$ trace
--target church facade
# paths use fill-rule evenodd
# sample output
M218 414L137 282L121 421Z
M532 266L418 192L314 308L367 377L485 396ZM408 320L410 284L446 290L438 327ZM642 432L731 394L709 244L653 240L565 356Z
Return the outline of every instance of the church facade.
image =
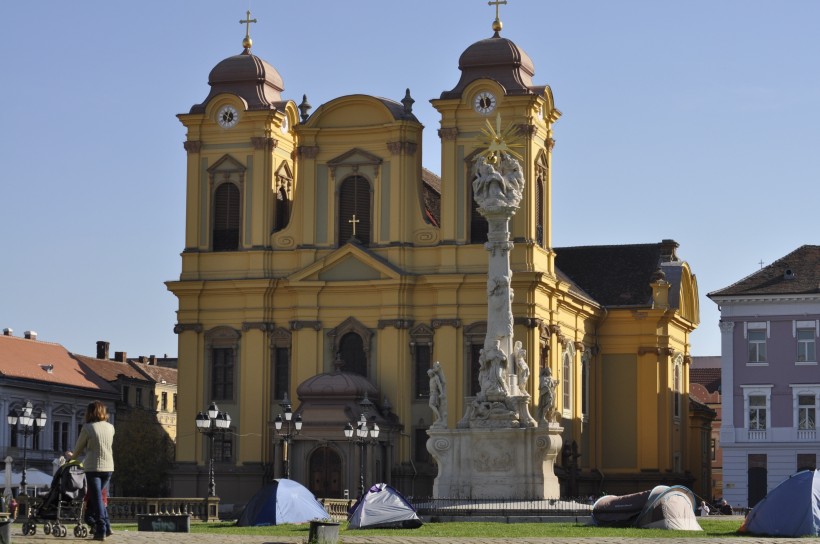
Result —
M252 53L247 35L242 53L219 62L209 74L210 94L179 118L186 128L187 182L185 246L180 277L166 285L178 297L179 383L176 495L190 496L206 492L209 455L213 455L219 496L229 503L246 503L266 478L290 476L321 497L354 496L358 487L384 481L415 497L430 493L436 470L425 447L431 416L427 370L438 360L446 380L447 424L454 428L478 387L478 357L485 338L487 311L487 222L478 213L472 193L473 161L486 147L482 134L494 129L518 141L525 186L519 209L510 223L514 334L526 350L531 376L524 388L537 406L540 375L548 369L557 381L557 406L565 447L557 468L564 496L639 490L658 483L691 483L688 396L689 335L699 323L697 281L672 240L643 244L554 248L551 242L553 126L560 117L550 86L533 84L534 64L522 49L500 34L470 44L459 59L460 80L431 102L440 113L441 177L421 165L422 126L413 114L411 93L396 101L364 95L341 96L316 108L284 98L284 82L274 67ZM232 432L216 435L214 447L193 429L196 415L213 402L232 416ZM275 419L289 401L304 426L286 445L275 429ZM355 444L344 437L344 425L359 421L364 411L365 420L380 427L379 436Z

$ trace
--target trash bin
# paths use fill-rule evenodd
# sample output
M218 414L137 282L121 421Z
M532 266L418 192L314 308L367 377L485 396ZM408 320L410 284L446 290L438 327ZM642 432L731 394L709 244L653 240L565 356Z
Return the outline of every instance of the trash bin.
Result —
M339 523L330 521L310 521L308 544L337 544L339 537Z
M11 544L11 533L12 521L10 520L0 521L0 544Z

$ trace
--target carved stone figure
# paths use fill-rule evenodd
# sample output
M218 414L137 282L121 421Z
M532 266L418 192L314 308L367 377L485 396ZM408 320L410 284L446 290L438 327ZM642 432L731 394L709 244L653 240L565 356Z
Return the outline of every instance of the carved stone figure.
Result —
M479 156L474 160L473 173L475 177L473 181L473 195L480 208L487 208L497 206L517 207L523 195L524 183L524 178L519 161L507 153L501 153L497 166L493 164L484 156Z
M430 380L429 385L430 392L428 404L436 418L431 427L447 427L447 405L446 382L440 363L436 361L431 369L426 372Z
M540 377L539 394L540 395L538 407L537 419L539 422L544 421L549 421L553 414L556 404L556 387L561 381L552 378L552 374L549 366L541 369Z
M521 341L516 341L514 347L516 366L516 372L518 379L518 386L522 393L526 395L526 387L530 374L530 370L526 360L527 351L523 349Z
M507 384L507 370L508 362L507 357L501 349L499 340L494 340L492 345L481 350L479 359L480 369L479 375L481 390L481 396L485 398L497 398L499 395L505 397L509 395L509 390Z

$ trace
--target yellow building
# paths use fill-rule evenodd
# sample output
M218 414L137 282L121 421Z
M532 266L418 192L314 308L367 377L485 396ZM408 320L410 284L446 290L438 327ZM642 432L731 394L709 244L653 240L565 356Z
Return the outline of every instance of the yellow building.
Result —
M566 449L559 475L564 495L630 491L662 482L689 482L688 407L689 335L698 323L697 283L687 264L677 258L675 241L636 245L553 248L551 185L553 126L560 117L550 87L532 83L533 63L524 51L497 33L470 45L459 58L460 81L431 102L441 115L441 178L421 168L422 126L413 114L410 92L399 102L365 95L342 96L315 108L283 98L284 82L273 66L251 53L247 36L242 53L219 62L210 73L208 97L178 117L187 129L187 189L185 245L180 278L167 286L178 297L179 385L176 495L205 494L209 442L195 432L194 419L212 400L233 418L233 432L215 437L214 455L218 494L228 503L244 503L266 478L283 475L283 452L273 424L286 394L305 423L287 455L291 477L322 496L354 495L364 465L366 485L385 480L416 497L430 491L435 472L424 445L431 420L426 369L439 360L447 377L448 423L453 428L464 413L464 398L477 392L477 358L484 341L487 310L487 223L477 212L472 196L472 160L483 150L482 131L489 120L519 138L526 193L511 223L515 334L527 350L532 375L526 388L537 405L539 376L546 366L560 382L558 404ZM373 404L367 413L383 428L376 444L357 448L347 443L342 428L360 418L364 393Z

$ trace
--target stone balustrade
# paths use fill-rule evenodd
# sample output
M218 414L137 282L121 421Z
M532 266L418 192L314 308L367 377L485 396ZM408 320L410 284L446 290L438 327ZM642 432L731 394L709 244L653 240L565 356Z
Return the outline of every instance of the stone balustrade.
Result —
M108 510L111 521L117 523L123 523L136 522L139 515L150 514L190 514L193 521L219 521L218 513L220 497L194 498L154 498L132 497L109 497L108 504ZM20 505L20 512L25 512L28 499L25 495L21 495L17 498Z

